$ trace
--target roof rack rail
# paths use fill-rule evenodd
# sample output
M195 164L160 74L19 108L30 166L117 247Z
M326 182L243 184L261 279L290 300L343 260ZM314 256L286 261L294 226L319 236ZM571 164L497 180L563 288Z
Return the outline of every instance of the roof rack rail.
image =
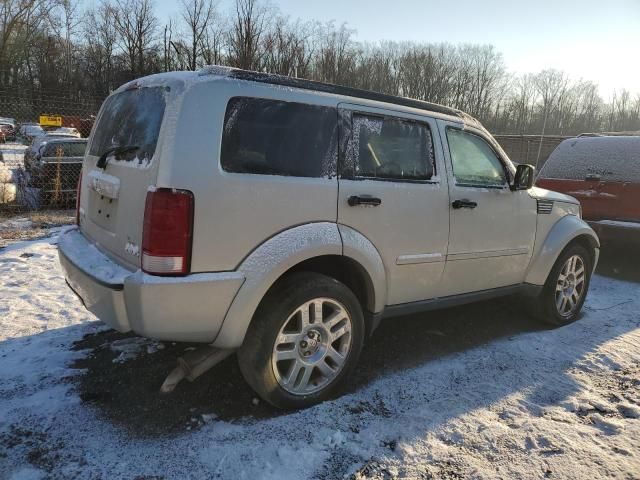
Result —
M466 113L450 107L415 99L387 94L356 88L309 80L269 73L258 72L214 65L204 67L199 71L199 75L216 74L237 79L302 89L347 96L382 102L454 116L465 119L470 118Z

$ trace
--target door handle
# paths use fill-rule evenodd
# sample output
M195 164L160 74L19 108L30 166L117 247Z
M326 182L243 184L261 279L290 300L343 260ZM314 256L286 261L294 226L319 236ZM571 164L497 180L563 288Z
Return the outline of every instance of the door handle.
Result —
M467 199L460 199L452 202L451 206L455 209L459 209L464 208L473 209L477 207L477 203L469 200Z
M370 195L353 195L348 198L348 204L351 206L365 205L366 206L379 206L381 203L381 199Z

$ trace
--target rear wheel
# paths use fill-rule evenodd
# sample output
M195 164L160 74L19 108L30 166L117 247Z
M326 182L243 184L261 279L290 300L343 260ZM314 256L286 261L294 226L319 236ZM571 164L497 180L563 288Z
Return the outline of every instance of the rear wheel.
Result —
M313 273L296 273L287 278L271 292L258 309L238 354L239 364L244 377L251 386L263 399L280 408L301 408L320 402L334 395L355 366L362 347L364 336L364 321L361 307L356 297L345 285L330 277Z
M546 323L559 326L571 323L577 319L584 303L589 286L592 269L592 257L584 247L578 244L574 244L565 249L557 260L537 301L537 316Z

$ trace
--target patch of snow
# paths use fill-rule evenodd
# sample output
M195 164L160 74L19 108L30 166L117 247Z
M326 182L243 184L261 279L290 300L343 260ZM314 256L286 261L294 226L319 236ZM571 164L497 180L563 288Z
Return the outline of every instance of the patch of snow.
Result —
M114 262L83 236L78 229L73 228L61 235L59 242L59 247L70 261L86 273L98 279L104 283L111 284L122 284L126 278L133 273Z
M99 170L93 170L87 175L89 187L99 194L112 199L117 199L118 197L120 186L120 179L112 175L107 174Z
M142 170L146 170L150 169L153 163L153 159L156 155L151 158L146 157L140 158L137 155L134 159L130 160L117 159L114 157L110 157L109 163L111 164L124 166L136 169Z
M33 228L33 222L29 218L25 217L18 217L16 218L10 218L0 223L0 230L20 230Z
M113 361L115 363L125 363L137 357L144 352L148 354L151 354L163 349L164 345L160 342L154 340L141 337L133 337L114 341L109 344L109 348L113 351L119 354Z
M128 254L133 256L135 257L139 257L140 255L140 250L138 245L131 242L127 242L125 246L125 250Z
M24 155L25 151L28 147L24 145L16 143L8 143L6 144L0 144L0 164L2 163L8 168L18 168L23 167L24 163Z

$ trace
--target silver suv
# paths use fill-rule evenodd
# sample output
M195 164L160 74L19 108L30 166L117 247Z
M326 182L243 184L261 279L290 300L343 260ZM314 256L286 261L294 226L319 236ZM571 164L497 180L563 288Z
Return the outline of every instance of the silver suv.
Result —
M59 243L60 257L69 284L89 310L113 328L163 340L201 342L229 351L236 350L243 376L260 396L277 407L294 408L316 403L334 394L355 366L364 342L382 319L491 298L520 292L533 300L531 308L541 319L561 326L578 318L599 253L599 238L581 218L580 204L572 197L532 187L533 167L514 166L490 134L473 118L457 110L419 101L313 82L213 66L201 71L154 75L125 84L104 101L88 145L81 181L77 228L63 235Z

